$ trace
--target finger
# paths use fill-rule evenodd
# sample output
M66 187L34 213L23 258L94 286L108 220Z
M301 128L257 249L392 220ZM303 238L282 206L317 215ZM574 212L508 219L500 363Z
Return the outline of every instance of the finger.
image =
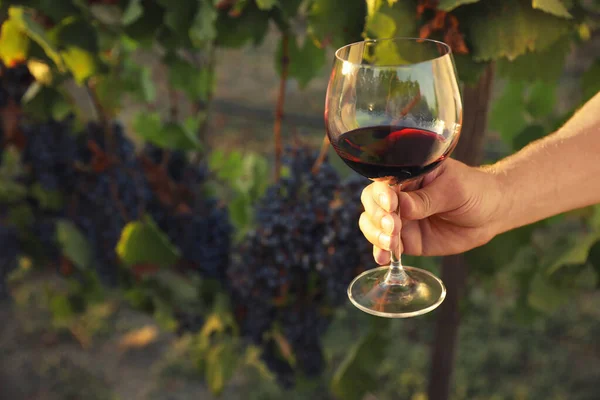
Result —
M371 196L375 203L388 212L395 212L398 207L398 196L396 191L384 182L375 182L369 186L371 187L370 192Z
M382 265L390 264L389 263L391 259L391 253L380 248L376 246L373 246L373 256L377 264Z
M388 251L398 245L398 236L392 236L384 232L378 227L374 225L366 213L363 212L359 219L359 226L363 234L369 242L376 246Z
M419 256L423 254L423 239L422 241L423 233L421 227L422 223L426 223L426 221L412 220L403 220L402 223L402 232L401 230L402 243L404 247L404 254L410 255Z
M461 202L464 195L460 193L464 186L451 177L452 173L441 176L445 170L442 166L424 177L421 183L423 187L419 189L411 191L403 191L398 194L399 207L400 213L403 219L414 220L424 219L438 213L450 210L456 202Z
M361 200L364 206L366 213L373 224L374 225L381 230L390 235L399 234L401 225L400 217L395 213L390 213L386 211L377 204L369 191L365 190L361 196Z

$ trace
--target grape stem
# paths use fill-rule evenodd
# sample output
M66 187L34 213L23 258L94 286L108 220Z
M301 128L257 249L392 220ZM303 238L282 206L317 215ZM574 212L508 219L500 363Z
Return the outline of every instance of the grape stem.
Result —
M273 129L275 150L274 151L275 165L275 169L274 173L275 177L275 182L279 180L281 173L281 161L283 148L282 143L281 128L284 112L286 84L289 67L289 33L285 30L282 34L282 44L281 69L280 82L275 114L274 131Z

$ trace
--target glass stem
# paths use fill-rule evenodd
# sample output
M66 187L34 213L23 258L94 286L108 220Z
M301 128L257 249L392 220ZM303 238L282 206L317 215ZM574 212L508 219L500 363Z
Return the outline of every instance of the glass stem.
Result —
M400 248L402 248L402 244L401 231L398 235L398 246L391 251L391 261L388 272L385 277L385 284L390 285L398 285L405 286L410 284L412 280L406 273L403 267L401 260L401 253ZM397 184L400 188L401 191L401 184Z

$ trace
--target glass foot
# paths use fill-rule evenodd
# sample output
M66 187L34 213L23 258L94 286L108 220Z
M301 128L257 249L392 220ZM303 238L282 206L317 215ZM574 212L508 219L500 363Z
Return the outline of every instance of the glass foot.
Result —
M365 271L353 280L348 289L348 295L351 301L356 307L365 312L377 316L391 318L406 318L421 315L431 311L438 307L443 301L446 295L446 288L441 280L426 270L405 266L404 270L410 278L407 284L403 285L387 283L385 278L389 270L389 265Z

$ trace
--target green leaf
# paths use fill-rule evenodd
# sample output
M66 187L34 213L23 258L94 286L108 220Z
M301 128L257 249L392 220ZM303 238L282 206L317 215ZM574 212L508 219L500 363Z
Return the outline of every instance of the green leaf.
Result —
M454 54L454 58L457 72L459 76L459 80L464 83L468 85L474 85L478 83L481 76L488 64L488 62L478 62L474 61L470 55L458 54Z
M438 5L437 8L444 11L451 11L458 7L462 5L471 4L479 2L481 0L440 0Z
M183 91L193 101L204 101L208 100L213 90L214 84L214 72L212 68L208 67L199 69L191 64L178 58L174 58L167 61L169 68L169 82L174 88Z
M499 235L483 246L474 249L466 253L465 256L471 269L478 275L487 276L492 276L498 271L502 269L514 261L518 253L519 248L526 246L530 243L532 234L538 225L532 224Z
M538 51L546 48L568 33L572 25L568 20L556 17L541 11L535 10L517 1L511 1L504 3L499 7L484 1L476 4L468 8L460 19L471 44L472 56L477 61L483 61L497 59L505 57L512 60L528 51Z
M581 77L581 85L583 92L583 101L586 101L590 99L600 91L600 59L597 59L592 65Z
M335 47L340 47L346 44L360 40L365 24L365 19L367 11L366 2L362 1L332 0L313 0L308 16L309 28L309 32L317 41L320 47L331 44Z
M305 40L304 45L300 49L294 37L290 37L288 41L289 65L288 76L297 80L300 88L305 88L310 81L312 79L320 73L326 62L325 51L319 48L310 40ZM275 53L275 68L281 76L283 57L283 37Z
M547 276L551 275L566 265L571 265L584 264L587 260L590 249L600 238L600 233L593 233L574 239L572 241L561 254L557 256L553 256L544 269Z
M165 15L165 9L154 1L144 2L144 12L139 18L132 23L126 26L124 30L125 34L135 41L137 41L141 46L148 47L152 46L158 30L163 26L163 19Z
M9 10L9 14L10 20L14 21L19 26L20 30L24 32L44 50L46 54L60 69L63 67L63 63L58 51L47 35L44 29L40 24L33 20L29 14L24 9L16 7L11 7Z
M248 227L251 221L251 202L249 196L243 193L239 193L228 205L228 209L231 220L238 230L243 230Z
M255 45L260 44L267 33L269 25L269 13L262 11L252 2L245 6L242 13L236 17L232 17L225 11L219 11L216 23L216 29L217 33L216 44L222 47L229 47L236 48L241 47L250 42Z
M514 81L509 81L506 85L503 91L499 97L493 101L490 112L489 123L489 129L499 132L503 140L507 143L512 143L514 139L527 125L524 114L525 104L524 94L525 86L524 82Z
M217 20L218 14L215 8L209 0L201 0L200 5L189 29L189 36L193 45L197 47L201 47L205 44L213 41L217 36L216 22Z
M121 103L123 99L124 92L128 89L131 89L131 80L124 81L121 77L115 74L110 74L108 75L101 75L97 77L95 85L96 91L96 95L105 112L110 115L115 115L121 107Z
M55 294L51 296L49 305L49 309L52 314L53 321L59 324L63 323L68 320L75 315L75 311L73 310L72 305L67 294Z
M26 60L29 49L30 41L29 37L24 34L19 25L19 24L12 20L7 20L2 24L0 38L0 58L4 63L9 65L15 62Z
M386 330L378 325L384 325L387 321L377 321L367 334L364 336L349 349L347 354L335 373L331 385L332 391L336 397L346 400L359 400L363 399L366 393L376 390L379 384L379 377L376 372L385 354L386 349L389 343L389 337L386 336Z
M38 202L41 209L46 210L60 211L63 207L63 197L61 192L57 190L52 191L43 188L39 183L34 183L31 188L31 194L34 199Z
M532 7L554 15L559 17L568 18L574 18L568 11L564 4L559 0L532 0Z
M554 285L546 279L540 274L536 274L531 282L527 299L529 305L536 310L546 313L551 313L569 301L573 295L572 291Z
M512 142L512 146L514 151L518 151L530 143L543 137L549 133L543 126L535 124L536 125L530 125L526 127L518 134L514 138Z
M259 9L264 10L269 10L278 5L279 0L256 0L256 2L258 6Z
M170 293L172 303L179 306L181 305L194 303L198 296L198 288L194 285L194 281L188 278L170 270L163 269L157 272L154 278L158 283Z
M71 222L67 220L61 220L56 223L57 240L61 247L63 255L73 262L78 267L81 269L89 268L93 262L93 254L90 246L87 240L75 225Z
M52 29L48 34L50 38L54 39L55 43L61 47L69 47L73 46L91 53L97 53L99 50L97 30L87 21L80 18L71 17L66 19Z
M529 94L527 100L526 110L535 118L543 118L553 113L556 102L556 95L557 83L547 83L539 81L532 85L532 86L529 90Z
M164 267L172 265L177 261L180 256L179 252L175 246L171 244L168 238L156 225L149 217L142 221L130 222L123 229L118 243L116 247L116 251L120 258L125 264L130 266L147 263Z
M144 9L142 5L142 0L129 0L127 7L123 13L121 20L123 25L129 25L136 21L143 15Z
M31 1L25 1L13 2L29 6L45 16L51 19L54 23L58 23L62 20L70 16L78 15L80 11L75 5L72 0L35 0Z
M496 61L496 71L498 76L516 80L530 81L541 80L554 83L558 81L563 70L566 57L570 50L571 46L571 39L568 35L561 38L547 48L540 51L529 51L513 60L502 58Z
M159 113L152 113L142 112L137 115L133 122L134 129L140 137L162 148L187 150L198 149L201 145L193 132L189 132L181 124L170 122L163 124Z
M27 188L22 184L15 181L10 177L0 176L0 204L5 203L15 203L21 201L25 199L27 195Z
M367 38L387 38L397 36L405 36L412 37L417 35L417 21L413 16L414 6L407 2L400 2L393 4L388 2L378 1L378 2L368 2L368 14L364 30Z
M224 339L210 348L206 356L206 369L205 376L207 384L212 394L217 396L221 394L227 383L231 378L237 366L241 356L239 349L235 342L231 339Z
M189 31L192 26L195 17L198 10L198 0L177 0L177 7L173 7L173 4L171 0L158 0L158 3L162 5L165 8L166 12L164 19L164 23L175 32L178 38L189 38Z

